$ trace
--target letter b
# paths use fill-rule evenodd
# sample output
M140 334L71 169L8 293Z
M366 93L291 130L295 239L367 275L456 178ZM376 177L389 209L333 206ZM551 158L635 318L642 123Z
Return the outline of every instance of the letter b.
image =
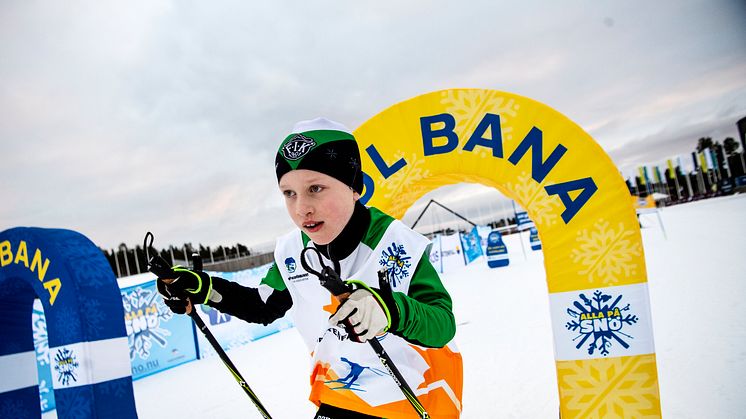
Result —
M448 153L454 150L458 145L459 140L454 131L456 124L455 118L451 115L447 113L443 114L421 117L420 120L424 152L424 156ZM433 144L433 139L442 137L446 137L446 144L437 146ZM444 127L440 129L433 129L433 124L443 123Z
M0 266L5 266L12 262L13 258L10 242L6 240L0 243Z

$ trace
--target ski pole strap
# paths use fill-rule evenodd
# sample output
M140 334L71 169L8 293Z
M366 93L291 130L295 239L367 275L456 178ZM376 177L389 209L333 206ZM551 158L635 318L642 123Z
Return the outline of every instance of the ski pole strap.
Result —
M147 232L144 239L143 248L145 253L147 264L147 269L158 277L161 278L167 278L171 273L171 265L159 255L152 245L154 238L153 234L151 232Z
M321 285L337 297L353 291L353 289L341 279L338 273L331 267L324 264L320 251L313 247L310 246L303 249L301 253L301 265L306 271L318 277ZM308 262L306 256L307 252L312 252L316 254L321 267L320 271L313 269Z

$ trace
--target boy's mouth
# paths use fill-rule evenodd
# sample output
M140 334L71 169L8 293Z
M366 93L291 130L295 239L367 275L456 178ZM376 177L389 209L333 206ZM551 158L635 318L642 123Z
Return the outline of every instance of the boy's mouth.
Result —
M318 221L320 222L307 222L303 223L303 226L305 230L312 233L317 231L321 228L324 223L323 221Z

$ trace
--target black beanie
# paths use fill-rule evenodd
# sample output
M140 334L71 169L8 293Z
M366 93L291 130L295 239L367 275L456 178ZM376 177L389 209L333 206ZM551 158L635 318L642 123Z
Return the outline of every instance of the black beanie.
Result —
M286 137L281 144L276 155L275 162L276 175L279 182L283 175L292 170L306 169L320 172L335 178L362 195L363 183L359 149L354 137L346 127L336 122L323 118L317 118L312 120L296 122L291 134Z

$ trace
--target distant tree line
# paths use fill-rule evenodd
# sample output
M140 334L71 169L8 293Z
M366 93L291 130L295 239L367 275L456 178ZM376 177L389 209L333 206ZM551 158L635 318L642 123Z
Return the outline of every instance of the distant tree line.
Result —
M157 250L160 256L173 265L187 266L192 259L191 255L196 253L200 255L205 264L215 263L238 258L250 256L252 253L248 247L239 243L233 246L219 246L215 248L207 247L200 244L196 247L191 243L186 243L179 248L172 245L165 249ZM122 243L115 249L101 249L117 277L122 277L147 272L147 261L142 247L138 245L130 249L126 244Z
M690 155L668 160L663 166L663 171L659 165L647 166L639 166L638 175L626 180L630 193L644 198L650 195L668 205L699 199L731 194L746 190L746 155L738 141L731 137L725 138L722 143L715 141L710 137L700 137ZM739 122L739 132L746 128L745 118ZM695 170L685 170L683 159L691 159L687 166Z

